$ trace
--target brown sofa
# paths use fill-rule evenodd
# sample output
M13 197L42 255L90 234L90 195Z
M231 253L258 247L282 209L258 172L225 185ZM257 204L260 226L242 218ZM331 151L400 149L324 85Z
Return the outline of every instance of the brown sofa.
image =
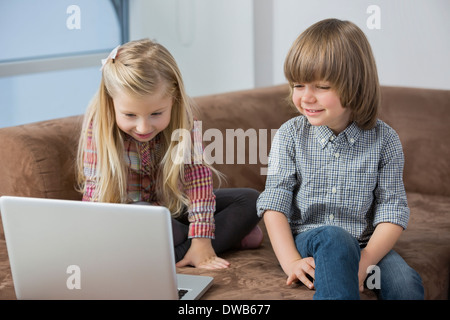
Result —
M383 87L381 117L397 131L403 144L405 155L404 179L411 211L410 223L395 247L408 263L419 272L423 279L426 299L448 299L449 293L450 237L450 116L450 91L391 87ZM202 122L204 134L208 129L219 129L222 134L223 148L223 164L215 164L227 177L222 187L248 187L263 191L266 176L260 173L266 166L265 148L270 147L270 129L275 129L297 113L285 102L289 91L286 85L269 87L194 98L198 105L198 117ZM81 115L65 118L0 129L0 195L9 195L68 199L80 199L80 195L74 190L74 163L76 146L81 124ZM285 286L285 277L272 250L267 234L261 247L254 250L232 251L221 255L232 263L229 269L216 271L203 270L187 267L177 269L181 273L212 275L215 279L214 284L203 299L311 299L314 292L301 285ZM0 299L15 299L14 289L3 232L0 226ZM257 143L246 140L247 151L244 162L237 152L238 138L232 138L239 128L249 135L258 137ZM367 290L361 295L363 299L375 299L376 295ZM225 145L234 146L234 158L226 160L225 153L230 154L232 149L226 149ZM255 164L251 157L256 149L259 155ZM221 158L217 148L215 155L217 163ZM208 131L218 140L217 131ZM259 223L265 233L263 221ZM268 133L268 140L263 134Z

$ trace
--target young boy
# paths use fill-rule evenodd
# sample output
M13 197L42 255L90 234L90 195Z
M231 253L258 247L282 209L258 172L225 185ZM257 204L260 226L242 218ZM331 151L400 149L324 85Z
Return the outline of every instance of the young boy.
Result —
M402 176L404 161L401 143L395 131L376 117L380 99L380 91L375 61L369 44L363 32L351 22L328 18L311 26L296 39L286 57L284 71L291 88L291 101L302 115L288 121L280 127L273 141L265 190L260 196L257 203L258 215L263 216L273 248L282 268L287 275L287 285L299 280L311 289L316 288L314 299L359 299L359 292L363 287L368 268L377 264L381 281L378 293L380 299L423 299L423 288L420 276L392 249L403 229L407 227L409 212Z

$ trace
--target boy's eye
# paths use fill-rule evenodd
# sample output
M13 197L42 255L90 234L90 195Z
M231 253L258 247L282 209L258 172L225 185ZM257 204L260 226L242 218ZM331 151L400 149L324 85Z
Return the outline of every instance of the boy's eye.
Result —
M132 117L136 116L133 114L128 113L124 114L126 117Z
M317 83L316 84L316 88L326 90L331 89L331 84L328 82L319 82Z
M318 89L327 90L331 89L331 86L326 84L318 84L314 86ZM294 84L293 88L304 88L305 86L305 84Z
M155 112L157 113L153 113L150 115L154 116L158 116L162 114L162 112Z

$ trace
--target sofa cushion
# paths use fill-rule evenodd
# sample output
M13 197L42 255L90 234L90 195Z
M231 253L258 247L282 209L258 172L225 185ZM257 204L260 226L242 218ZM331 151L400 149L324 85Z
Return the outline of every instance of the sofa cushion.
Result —
M408 192L408 204L411 210L409 225L396 244L395 249L405 260L414 269L421 275L425 289L425 299L448 299L450 275L450 197L430 195Z
M421 275L425 289L425 299L447 299L449 286L450 240L450 197L427 195L416 193L407 193L411 214L408 227L401 236L394 249L403 257L405 261ZM312 299L314 292L300 284L293 285L289 287L285 285L286 277L279 264L273 251L263 222L259 222L264 234L263 244L259 249L228 252L220 256L230 261L231 265L229 269L215 271L196 269L188 267L178 268L178 272L182 273L206 275L214 277L214 283L211 289L204 295L203 299ZM376 295L371 291L367 289L361 295L362 300L376 299Z

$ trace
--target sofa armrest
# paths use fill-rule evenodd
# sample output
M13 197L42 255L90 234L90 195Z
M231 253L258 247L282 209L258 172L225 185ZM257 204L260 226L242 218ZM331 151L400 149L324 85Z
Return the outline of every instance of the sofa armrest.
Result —
M5 195L79 200L81 196L75 189L75 167L76 151L82 123L82 116L73 116L64 118L45 121L0 129L0 196Z

